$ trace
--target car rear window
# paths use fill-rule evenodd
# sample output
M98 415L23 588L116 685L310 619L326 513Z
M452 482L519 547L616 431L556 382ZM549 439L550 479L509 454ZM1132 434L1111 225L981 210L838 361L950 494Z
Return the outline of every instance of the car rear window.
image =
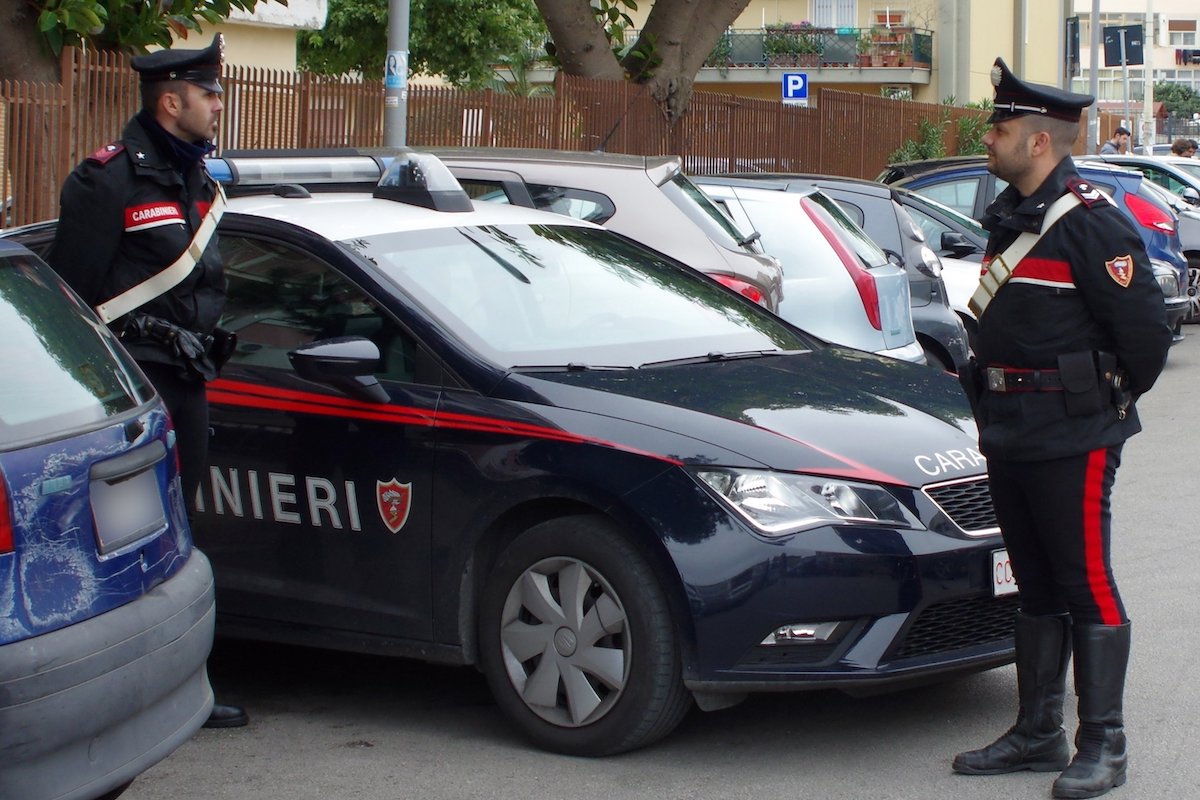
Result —
M107 328L86 310L44 262L31 254L0 254L0 342L0 372L7 377L0 385L0 451L99 426L110 418L138 407L153 395L150 387Z
M735 222L723 211L694 183L682 175L676 175L673 179L665 183L661 187L666 196L714 240L728 249L735 250L742 248L761 253L761 248L750 246L746 241L748 232L740 231Z

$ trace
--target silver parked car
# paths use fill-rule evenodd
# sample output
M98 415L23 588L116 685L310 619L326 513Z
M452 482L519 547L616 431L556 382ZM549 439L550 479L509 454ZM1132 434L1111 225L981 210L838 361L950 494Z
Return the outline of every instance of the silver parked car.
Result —
M547 210L598 223L701 271L775 312L782 298L783 271L778 261L742 231L683 173L679 156L647 156L534 149L486 148L435 148L428 150L439 157L474 199L487 199Z
M790 322L831 342L923 364L926 360L913 328L907 275L903 268L890 262L880 248L858 227L832 199L814 187L804 193L790 193L761 181L716 182L698 176L692 179L733 217L742 229L756 231L765 250L780 259L784 269L784 298L778 313Z

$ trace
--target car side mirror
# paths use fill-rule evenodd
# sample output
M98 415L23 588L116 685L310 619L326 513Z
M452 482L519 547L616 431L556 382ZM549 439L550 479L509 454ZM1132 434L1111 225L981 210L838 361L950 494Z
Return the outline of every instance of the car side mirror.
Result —
M1180 194L1180 197L1187 203L1194 206L1200 206L1200 191L1190 186L1184 188Z
M373 342L362 337L339 337L315 341L289 352L288 357L297 374L304 379L329 385L356 399L378 403L387 403L390 398L373 374L380 366L381 355L378 346Z
M979 248L973 243L962 233L955 231L944 231L941 236L940 245L940 249L949 253L952 257L959 258L979 252Z

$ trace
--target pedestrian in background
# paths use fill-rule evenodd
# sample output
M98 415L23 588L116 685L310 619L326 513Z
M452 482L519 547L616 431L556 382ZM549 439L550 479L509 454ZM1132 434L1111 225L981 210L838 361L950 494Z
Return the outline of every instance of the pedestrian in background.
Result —
M1079 177L1071 155L1082 111L1094 98L1019 80L999 58L991 71L995 92L992 128L984 137L989 171L1010 184L986 210L981 224L990 232L984 263L987 269L970 304L978 319L977 361L961 374L975 413L995 510L1019 588L1020 606L1014 626L1019 706L1016 723L993 744L955 756L953 770L969 775L1020 771L1061 771L1052 788L1054 798L1092 798L1126 782L1127 759L1123 715L1123 692L1130 645L1130 623L1111 568L1111 493L1124 441L1141 429L1134 401L1156 382L1172 339L1161 296L1139 234L1105 194ZM1067 668L1073 653L1079 722L1073 758L1062 726Z
M226 280L214 230L224 197L202 161L212 150L222 107L220 79L224 43L218 33L209 47L198 50L164 50L132 59L132 66L139 74L143 108L126 124L121 139L96 151L75 168L62 187L56 237L48 258L52 266L114 330L164 400L176 432L182 487L189 513L206 464L209 430L205 382L216 377L232 346L232 337L216 329L226 297ZM210 727L234 727L247 724L247 715L240 707L216 704L206 725Z
M1112 137L1104 143L1099 151L1099 154L1121 154L1125 152L1127 148L1131 133L1128 129L1122 126L1118 126L1115 130Z
M1197 141L1181 137L1173 141L1171 147L1171 154L1175 156L1184 157L1194 157L1197 150Z

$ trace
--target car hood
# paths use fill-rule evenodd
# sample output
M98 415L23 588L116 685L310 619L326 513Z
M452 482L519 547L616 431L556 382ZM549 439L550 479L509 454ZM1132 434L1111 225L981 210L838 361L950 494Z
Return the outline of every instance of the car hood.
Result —
M983 474L987 465L978 451L975 424L957 379L936 369L849 349L829 348L808 353L624 370L513 374L499 388L499 393L530 404L528 408L571 433L610 446L639 451L683 463L751 467L812 473L911 486Z

